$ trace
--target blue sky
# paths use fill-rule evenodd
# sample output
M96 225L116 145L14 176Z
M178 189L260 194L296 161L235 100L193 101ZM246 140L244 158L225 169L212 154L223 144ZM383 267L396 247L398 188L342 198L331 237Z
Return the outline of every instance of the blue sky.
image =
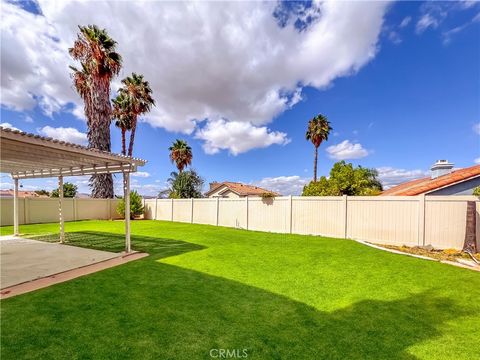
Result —
M435 159L448 159L458 167L466 167L480 161L480 2L424 2L316 4L230 3L226 7L219 3L189 5L152 3L101 3L93 16L88 4L67 3L54 7L47 3L2 4L2 97L1 122L27 132L43 134L81 143L85 141L86 124L81 115L81 101L71 87L67 66L74 63L64 52L74 39L77 24L95 23L106 28L117 41L125 62L120 78L134 71L143 73L152 84L158 107L139 124L134 153L149 162L134 179L134 186L140 193L151 195L164 188L170 172L175 169L168 159L168 147L177 137L187 140L194 150L193 166L208 182L224 180L258 184L286 194L297 194L313 174L313 146L304 139L306 122L317 113L326 114L334 128L329 141L321 145L319 155L319 174L326 175L334 162L340 159L378 169L385 186L423 176ZM30 180L23 183L25 189L53 188L53 180ZM274 10L286 12L288 20L282 29L274 18ZM120 132L112 126L113 151L120 152ZM84 193L89 191L85 179L73 179ZM137 28L128 24L137 14L142 21ZM10 188L9 177L2 173L2 188ZM118 87L118 78L112 86L112 94ZM70 17L71 6L75 6L75 15Z

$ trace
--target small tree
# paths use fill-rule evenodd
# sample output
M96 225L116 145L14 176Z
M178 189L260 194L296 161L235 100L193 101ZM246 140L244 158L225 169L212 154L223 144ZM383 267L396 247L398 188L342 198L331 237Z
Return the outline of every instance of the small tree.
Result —
M475 196L480 196L480 186L478 186L473 189L473 193L471 193Z
M135 216L139 216L143 214L144 210L141 196L136 192L138 191L131 191L130 196L130 218L134 220ZM117 213L125 217L125 201L126 200L122 199L121 200L117 206Z
M382 185L378 179L378 174L376 170L362 167L361 166L355 167L350 163L341 161L334 164L332 168L328 180L324 175L316 182L312 182L304 187L302 196L339 196L343 195L356 196L361 196L378 195L382 190Z
M67 182L63 184L63 196L66 198L73 198L75 197L77 193L78 187L71 183ZM59 196L59 190L58 188L52 191L50 196L54 198L58 198Z

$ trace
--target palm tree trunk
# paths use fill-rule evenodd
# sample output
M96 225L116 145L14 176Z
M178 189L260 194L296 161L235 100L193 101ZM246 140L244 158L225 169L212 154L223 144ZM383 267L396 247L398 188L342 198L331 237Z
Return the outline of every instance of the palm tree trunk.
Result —
M110 152L111 150L110 128L111 116L110 93L110 84L108 80L103 78L94 78L94 85L91 92L91 101L88 105L90 108L86 115L88 119L88 129L87 136L90 148L94 148L100 150ZM114 194L113 185L113 179L111 174L93 175L90 179L90 185L92 189L92 198L113 198Z
M314 164L314 182L318 181L317 180L317 168L318 152L318 147L315 147Z
M121 129L122 135L122 154L125 155L126 155L126 129L124 128Z
M132 157L133 153L133 148L134 144L135 134L137 122L136 115L133 120L130 136L129 148L128 152L128 156Z

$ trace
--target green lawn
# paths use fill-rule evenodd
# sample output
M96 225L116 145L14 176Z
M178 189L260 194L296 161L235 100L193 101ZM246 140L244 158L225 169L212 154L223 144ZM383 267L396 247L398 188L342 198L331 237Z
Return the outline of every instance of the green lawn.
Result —
M150 253L149 257L31 293L1 301L1 359L114 359L118 358L185 359L210 358L210 349L247 349L248 359L475 359L480 355L480 273L447 265L384 252L351 241L318 237L263 233L208 226L154 221L137 221L132 223L132 248ZM69 243L117 252L123 249L123 222L86 221L66 224ZM59 224L21 226L21 232L28 234L56 233ZM11 227L4 227L2 233L11 233Z

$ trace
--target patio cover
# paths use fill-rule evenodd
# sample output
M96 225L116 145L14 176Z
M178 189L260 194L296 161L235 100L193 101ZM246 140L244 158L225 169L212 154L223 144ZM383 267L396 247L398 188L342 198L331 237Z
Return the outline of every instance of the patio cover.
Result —
M130 172L137 172L137 167L146 164L145 160L134 158L90 148L54 139L0 127L0 172L10 173L14 181L14 235L19 235L18 212L18 185L19 179L58 177L59 191L60 242L64 243L64 222L62 214L63 196L63 176L77 176L112 173L123 173L125 212L126 252L131 252L130 237Z

